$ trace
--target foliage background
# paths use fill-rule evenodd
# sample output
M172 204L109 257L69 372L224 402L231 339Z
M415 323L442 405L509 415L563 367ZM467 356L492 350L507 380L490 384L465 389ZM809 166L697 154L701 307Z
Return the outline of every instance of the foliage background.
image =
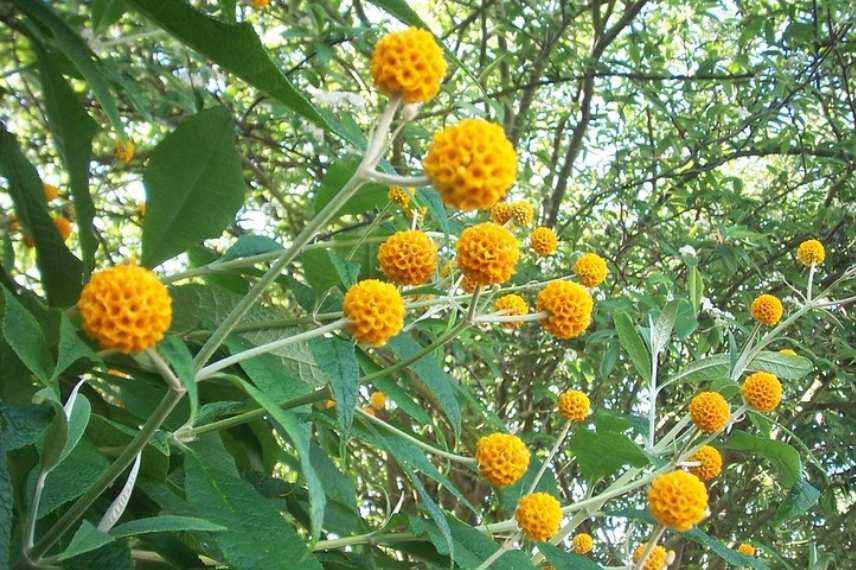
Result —
M609 260L610 274L591 332L573 343L556 343L531 326L513 335L487 329L468 332L446 349L441 363L463 389L452 395L460 421L417 370L377 384L397 405L389 414L396 424L452 445L458 420L464 449L491 426L503 424L538 449L548 448L560 425L552 412L556 391L570 385L586 390L598 407L633 416L645 411L643 383L619 346L611 315L624 309L639 323L673 297L688 298L688 272L697 267L708 302L684 319L663 370L666 377L697 357L727 350L728 334L745 335L746 306L760 291L790 296L784 281L800 285L806 279L792 258L797 243L809 236L822 240L829 255L822 279L831 280L856 261L853 248L856 187L856 15L849 0L781 1L493 2L275 1L265 11L227 0L191 3L197 10L225 22L250 22L278 68L335 128L323 128L295 111L299 95L273 96L249 85L139 14L149 2L95 1L51 6L99 55L124 129L137 145L136 158L125 167L111 157L117 131L92 90L44 29L33 27L19 5L2 4L0 35L0 119L43 179L62 188L61 202L50 207L80 221L81 203L68 197L72 182L54 137L44 62L27 36L47 37L48 60L66 75L94 124L77 123L78 134L94 134L88 184L94 207L94 244L78 231L69 244L73 250L93 253L97 266L141 256L143 172L158 142L200 110L222 105L233 122L247 199L225 232L163 264L165 274L213 260L242 235L262 234L286 244L314 214L324 187L335 188L366 131L383 103L370 82L369 55L378 36L419 14L455 57L440 95L421 110L393 147L389 164L401 172L416 171L432 132L461 117L482 116L502 123L520 155L520 175L511 197L539 203L539 220L560 233L560 253L547 262L519 267L515 283L567 274L576 252L595 250ZM807 514L780 525L776 513L786 494L772 471L745 452L727 452L730 469L712 489L712 512L704 531L731 544L749 537L777 552L794 568L806 567L810 542L845 566L856 546L854 423L854 322L843 313L838 324L819 317L805 319L786 344L813 361L812 373L786 386L786 399L772 432L802 450L804 480L822 492ZM327 513L341 534L364 532L383 520L385 496L405 499L401 512L416 515L421 503L399 461L362 439L339 440L328 423L315 419L313 439L342 502L360 508ZM289 510L298 528L306 524L295 456L258 422L223 433L223 444L201 441L199 455L233 458L235 469L275 506ZM300 318L308 284L309 306L335 302L343 285L335 268L307 259L269 295L259 320ZM207 329L221 318L232 294L247 291L247 280L235 273L175 292L178 334ZM202 482L206 466L172 456L145 482L130 509L139 516L179 497L167 487L191 476ZM365 229L405 224L379 187L321 238L354 237ZM43 292L33 254L14 232L4 231L4 283ZM592 524L601 563L623 561L624 535L643 536L624 519L609 517ZM151 395L137 389L138 409L128 399L135 389L102 373L127 404L127 413L111 406L91 387L83 390L102 419L129 425ZM36 389L5 342L0 351L4 402L27 403ZM445 471L466 499L493 514L508 512L470 472ZM312 387L324 380L310 347L301 347L276 364ZM398 550L365 549L350 556L326 554L325 564L394 566ZM719 568L725 563L691 541L675 542L681 568ZM476 521L459 500L429 479L427 492L469 524ZM670 388L661 395L660 408L676 414L696 389L690 385ZM581 493L578 465L557 472L558 488ZM86 465L107 463L90 423ZM189 547L170 536L146 544L158 552L182 552ZM428 225L455 230L473 218L453 215L448 222L433 211ZM443 327L430 319L413 335L424 343ZM358 250L362 274L374 273L371 248ZM376 365L392 361L400 347L370 355ZM59 379L66 395L80 371L71 370ZM616 502L615 509L641 507L638 497ZM7 230L12 199L0 192ZM232 400L234 393L211 391L207 400ZM212 49L218 39L203 35L194 40ZM177 230L150 221L151 233ZM270 332L253 332L248 342L261 342ZM45 312L42 327L57 331ZM370 356L359 355L366 371Z

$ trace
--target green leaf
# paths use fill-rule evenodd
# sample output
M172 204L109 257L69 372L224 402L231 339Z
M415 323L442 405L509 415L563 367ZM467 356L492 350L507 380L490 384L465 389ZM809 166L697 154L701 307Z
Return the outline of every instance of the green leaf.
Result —
M189 502L208 520L229 529L215 534L213 538L229 566L239 570L323 570L315 557L308 553L306 544L269 500L260 494L250 483L223 472L206 463L203 456L191 451L185 455L185 491Z
M441 409L448 419L457 440L460 436L461 424L461 411L453 389L457 381L444 371L436 358L428 354L409 366L425 384L437 400ZM401 333L389 340L387 345L395 354L399 360L404 360L413 356L423 350L423 346L406 333Z
M360 161L358 158L344 158L331 163L321 181L320 186L315 196L314 206L316 214L331 200L336 196L344 185L355 173ZM338 215L357 214L385 206L389 201L387 197L388 187L379 184L371 183L363 186L339 209Z
M798 517L810 510L819 500L821 492L807 481L801 477L797 483L793 486L785 499L778 507L773 518L773 524L777 525L789 519Z
M282 250L282 246L275 240L266 236L260 235L245 234L239 237L237 241L226 251L221 260L226 261Z
M124 447L130 443L139 430L113 421L94 413L91 418L86 435L86 440L101 448L117 448ZM159 482L165 480L170 461L170 449L165 432L158 431L149 441L142 451L142 458L140 476Z
M158 144L153 151L144 175L147 199L147 210L144 223L142 247L142 264L152 267L184 251L191 246L207 238L219 237L244 202L245 187L240 160L235 145L234 124L228 110L222 106L200 112L185 122Z
M653 322L650 333L651 346L653 354L657 355L666 349L670 340L680 302L679 300L674 300L669 302L660 314L656 321Z
M182 342L180 338L174 335L168 335L158 346L158 351L166 360L170 365L186 390L189 398L190 406L190 416L189 421L193 422L197 416L199 403L198 389L193 370L193 358L187 346Z
M769 570L769 567L762 561L757 558L743 555L728 547L720 541L708 535L697 526L690 530L679 535L700 544L730 564L739 567L750 567L756 570Z
M547 542L538 543L538 549L545 557L555 570L600 570L601 566L594 562L588 557L565 551Z
M109 532L114 537L126 537L144 534L167 532L185 532L189 531L212 532L218 532L228 530L226 527L195 517L172 515L161 515L153 517L138 519L117 526Z
M88 85L116 131L122 138L126 136L117 106L109 88L109 83L102 68L102 63L99 59L90 49L85 41L47 6L40 0L12 0L17 6L31 18L50 30L58 51L62 53L71 61L86 80Z
M165 2L161 0L128 0L132 6L179 40L207 57L213 62L271 96L303 117L342 136L342 129L324 118L312 104L299 93L270 57L250 23L229 24L213 19L194 9L186 3L177 1Z
M96 550L113 541L114 537L99 530L87 520L83 520L81 525L75 533L71 540L70 544L60 556L60 560L66 560L90 551Z
M43 382L47 382L50 377L51 357L41 328L38 322L31 314L7 289L3 288L4 308L2 323L3 336L21 361Z
M258 388L269 398L278 403L307 394L310 390L308 386L294 377L288 369L282 365L282 361L271 353L261 355L245 360L240 363L241 368ZM233 354L253 347L254 345L243 338L232 336L227 339L226 345Z
M312 339L309 343L310 349L318 365L329 380L330 387L336 404L335 411L341 429L346 433L350 431L357 402L359 385L359 367L356 356L354 343L334 337Z
M86 397L78 393L75 397L68 419L66 441L59 458L59 462L63 461L74 449L80 441L85 432L91 416L91 405Z
M64 562L63 567L64 570L91 570L96 568L100 569L121 570L135 570L136 567L131 557L131 553L126 541L113 541L95 550L70 559Z
M784 380L799 380L808 374L812 369L812 363L809 359L799 356L790 356L776 352L766 351L762 351L747 365L747 370L752 371L761 371L771 373Z
M36 261L44 288L49 302L52 306L70 306L78 300L82 284L82 264L67 248L48 213L44 195L43 184L32 164L26 159L13 135L0 126L0 173L6 178L16 214L25 232L32 236L36 249Z
M78 97L63 77L54 59L45 52L38 43L34 43L39 64L40 75L48 125L54 138L59 157L68 173L70 189L74 204L75 217L86 273L91 272L95 265L95 256L98 246L93 224L95 209L89 190L89 167L92 151L92 139L99 130L96 122L89 116Z
M329 250L326 251L339 277L339 281L346 290L358 281L360 273L360 264L352 262L341 257Z
M111 25L118 21L124 13L126 9L125 0L94 0L92 6L92 29L97 34L102 32Z
M300 460L301 471L308 486L310 505L311 539L314 544L319 538L323 524L326 499L323 488L312 464L310 452L310 432L311 426L307 423L299 421L294 413L283 410L263 393L250 384L243 381L243 387L251 397L266 410L283 435L287 436L296 450Z
M704 285L702 276L697 266L693 266L689 271L687 286L689 298L695 312L698 313L700 307L700 303L704 292Z
M667 380L663 385L670 384L674 382L709 382L727 376L729 371L729 359L727 355L715 355L709 357L703 358L688 365L683 369Z
M627 353L637 372L646 382L650 382L651 374L651 358L640 335L629 316L626 312L620 311L613 314L613 320L621 345Z
M38 518L41 519L66 503L75 499L84 493L98 478L108 466L108 462L88 440L82 439L69 455L49 473L46 480L45 487L39 507ZM28 497L32 497L36 474L35 469L28 479Z
M603 433L596 433L583 429L579 429L573 433L568 443L568 447L575 455L582 474L589 481L593 481L610 474L625 465L631 465L635 467L645 467L650 461L641 448L623 434L611 432ZM609 449L609 454L603 451Z
M78 360L82 359L97 360L98 358L89 346L81 339L77 330L65 313L60 313L59 341L57 362L50 379L53 381L72 364Z
M794 448L786 443L752 435L742 430L735 430L725 445L728 449L751 452L760 455L769 461L777 472L779 484L786 489L790 489L800 480L801 462L799 454Z

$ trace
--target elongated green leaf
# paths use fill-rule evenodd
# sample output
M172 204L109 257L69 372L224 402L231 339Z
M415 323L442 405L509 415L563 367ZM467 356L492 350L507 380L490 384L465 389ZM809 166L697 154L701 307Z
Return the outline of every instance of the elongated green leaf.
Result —
M225 261L246 257L269 252L282 250L282 245L273 239L262 235L257 235L247 234L239 237L237 241L224 253L222 260Z
M51 380L55 379L72 364L78 360L82 359L97 360L95 353L80 337L77 330L65 314L61 312L60 319L59 342L57 362L51 375Z
M87 398L81 394L77 394L72 405L71 412L68 416L67 433L66 441L58 461L63 461L74 449L79 443L85 432L91 416L91 405Z
M310 389L308 385L294 377L290 371L282 365L282 360L271 354L264 354L241 362L240 367L249 377L258 389L262 391L270 399L277 403L306 394ZM253 344L243 338L234 336L227 339L226 343L230 351L234 353L251 348Z
M767 564L755 557L746 556L727 546L720 541L712 537L706 533L697 526L680 535L700 544L727 562L737 567L748 567L758 570L769 570Z
M271 96L303 117L342 136L343 130L324 118L314 106L298 92L288 79L271 59L250 23L229 24L218 21L199 12L183 1L139 0L128 0L129 4L179 40L207 57L215 63Z
M301 471L309 489L311 534L313 543L318 540L323 524L326 497L319 479L315 473L311 459L310 446L310 425L299 421L294 412L287 412L283 410L263 393L248 383L244 382L243 387L252 398L266 410L275 423L290 440L297 452L300 459Z
M72 452L49 473L46 480L44 492L39 507L38 518L42 518L68 502L74 500L85 492L97 479L108 466L107 459L91 444L86 439L82 439L74 448ZM29 491L27 496L31 498L37 472L33 471L28 478L27 484Z
M611 432L603 433L596 433L581 429L574 432L568 443L568 447L575 455L582 474L587 480L592 481L612 473L621 467L627 465L642 467L649 463L649 459L642 450L625 435ZM609 454L603 451L609 449Z
M92 26L93 30L96 34L101 32L120 19L126 10L125 0L94 0L92 6Z
M773 518L774 524L780 523L786 520L798 517L810 510L818 501L821 495L820 491L803 478L800 478L798 482L792 487L788 495L782 503L778 507Z
M651 375L651 358L649 353L646 348L641 336L627 313L621 311L614 313L613 318L614 324L619 337L619 341L629 357L639 375L646 381L650 381Z
M679 300L673 300L668 303L652 326L651 331L651 337L652 353L657 354L661 353L668 345L674 326L680 302Z
M122 138L126 136L115 101L109 89L109 84L99 59L91 50L83 39L47 6L40 0L12 0L18 7L33 19L50 30L57 48L71 61L86 80L88 85L116 131Z
M75 533L69 545L60 556L60 560L66 560L97 549L113 541L114 537L97 529L94 525L84 519L81 525Z
M455 395L454 385L456 381L444 371L435 357L429 354L409 366L415 372L437 399L441 409L448 419L457 439L460 435L461 423L461 411ZM413 356L421 351L423 347L407 333L402 333L389 340L388 345L393 351L398 359L403 360Z
M59 156L68 173L70 189L74 203L75 218L86 274L92 271L95 265L95 255L98 245L93 226L95 209L89 190L89 166L92 149L92 140L98 130L98 125L86 112L81 102L62 75L54 59L35 42L38 57L41 81L43 90L48 123L56 145Z
M190 531L213 532L225 531L227 528L200 518L174 515L161 515L153 517L138 519L117 526L110 531L110 535L117 537L126 537L144 534L167 532L181 532Z
M695 312L698 313L704 290L703 278L697 266L693 266L689 272L687 286L689 297Z
M729 360L728 355L715 355L709 357L703 358L688 365L679 372L667 380L664 384L671 384L675 382L709 382L727 376L729 369Z
M4 308L2 323L3 335L20 360L41 380L45 383L50 377L51 359L42 330L38 322L30 313L7 289L3 288Z
M774 374L781 379L788 380L799 380L812 371L812 362L806 358L799 356L791 356L769 351L762 351L758 356L749 363L747 369L751 371L762 371Z
M228 111L222 107L216 107L201 112L185 122L158 144L154 150L144 174L147 199L147 210L144 222L142 264L152 267L184 251L191 246L207 238L218 237L230 222L243 203L245 188L239 156L235 147L234 124Z
M25 232L31 236L35 244L37 264L49 303L54 306L70 306L77 301L82 285L82 264L67 248L48 213L44 195L43 185L34 167L23 154L14 136L0 126L0 172L8 181L8 185L17 216Z
M97 414L92 414L86 434L86 440L101 448L121 448L126 446L138 432L138 430L113 421ZM165 433L158 431L149 441L142 451L142 456L140 476L156 481L161 481L165 480L170 460L170 448Z
M799 481L801 469L801 460L798 452L791 446L786 443L752 435L742 430L735 430L725 445L729 449L751 452L762 456L770 462L778 474L778 482L786 489L790 489Z
M345 433L350 432L358 396L359 380L359 366L357 362L354 343L336 338L313 338L309 345L319 367L329 379L331 389L336 405L335 412L341 428Z
M165 358L172 368L187 391L188 396L190 403L190 422L194 421L197 415L199 403L198 390L193 371L193 366L192 355L184 343L177 337L173 335L169 335L158 345L158 349L161 355Z
M256 570L262 568L270 570L322 570L321 566L312 554L307 554L307 546L277 509L249 483L232 475L222 472L206 462L206 458L194 452L185 454L185 491L189 502L210 521L229 530L213 534L213 538L225 557L225 562L237 570Z

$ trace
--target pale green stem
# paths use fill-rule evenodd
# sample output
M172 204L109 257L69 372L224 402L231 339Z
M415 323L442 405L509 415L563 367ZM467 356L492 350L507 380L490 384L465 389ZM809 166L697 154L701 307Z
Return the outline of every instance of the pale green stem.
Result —
M520 532L515 532L506 539L497 550L481 563L475 570L485 570L490 567L493 563L510 550L513 544L520 536Z
M457 462L471 465L477 463L475 458L458 455L439 449L407 433L368 413L363 410L358 408L356 411L365 419L405 439L420 448L431 453Z
M816 265L813 261L810 266L807 286L806 301L810 303L812 299L812 295L813 281L816 269Z
M388 544L397 542L425 540L424 538L417 537L410 533L401 533L379 534L373 532L355 536L329 540L318 541L313 547L313 551L325 551L355 545L367 544L371 545L380 544Z
M381 117L363 158L354 175L343 187L302 230L288 249L284 251L237 305L233 309L226 318L212 334L194 358L195 370L203 368L225 339L246 315L265 290L300 253L321 227L327 224L339 210L367 180L366 175L378 162L377 152L387 134L400 102L399 97L393 97L389 102Z
M656 420L656 412L657 386L658 360L659 352L652 349L651 368L651 375L649 392L650 396L649 422L648 445L648 449L653 450L655 442Z
M376 171L368 172L368 179L374 182L393 186L410 187L420 187L429 186L431 183L430 179L426 176L410 177L406 176L392 175Z
M499 314L483 315L475 317L474 322L479 323L498 323L521 322L535 322L540 321L547 317L548 314L545 310L540 312L523 315L501 315Z
M548 455L543 462L538 472L532 482L526 494L530 494L534 492L538 484L557 453L562 443L566 437L572 426L572 421L566 421L560 434L554 444Z
M197 382L201 382L209 378L221 370L238 363L279 349L289 345L302 342L343 328L347 324L347 319L339 319L328 324L302 333L260 345L250 349L237 353L213 363L199 370L196 375Z

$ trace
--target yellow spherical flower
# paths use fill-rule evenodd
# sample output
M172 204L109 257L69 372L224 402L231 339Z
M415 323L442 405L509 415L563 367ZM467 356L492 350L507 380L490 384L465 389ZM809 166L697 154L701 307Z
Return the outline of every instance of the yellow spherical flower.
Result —
M789 348L779 349L779 353L784 355L791 356L797 356L797 352L792 349Z
M438 263L437 246L429 236L421 231L411 230L397 232L385 240L378 250L377 259L381 269L388 278L395 283L403 285L416 285L424 283L433 277Z
M748 556L754 556L756 551L754 547L750 544L746 543L741 543L736 550L741 554Z
M762 294L755 299L751 306L752 317L759 323L768 326L774 326L779 322L783 314L783 307L781 301L775 296L768 294Z
M485 222L465 229L461 234L457 243L457 265L463 274L479 285L489 285L502 283L508 280L513 273L519 257L519 249L517 240L507 229L491 222Z
M344 298L343 305L344 316L347 320L347 329L358 342L372 346L382 346L390 338L398 333L403 328L405 311L403 298L393 285L374 279L368 279L361 281L350 287Z
M116 159L123 163L128 163L133 159L135 152L135 144L129 139L125 140L116 140L114 147L114 155Z
M688 458L690 462L697 462L700 464L690 468L689 472L695 475L701 480L706 481L717 477L721 472L723 462L720 454L717 449L709 445L703 445Z
M410 203L415 193L415 189L409 186L406 190L398 186L391 186L387 195L389 200L403 208L406 208Z
M480 473L494 486L501 487L512 485L522 478L529 467L530 453L523 442L517 436L501 433L493 433L478 440L476 448L476 458Z
M547 256L555 252L558 242L555 232L549 228L541 226L536 228L532 233L530 237L530 245L533 251L540 256Z
M62 216L57 216L52 220L57 230L64 241L66 241L70 235L72 231L72 225L69 220Z
M560 394L558 403L560 415L567 420L574 422L581 422L585 420L589 413L590 409L590 400L586 394L577 390L567 390Z
M95 273L83 289L78 304L84 331L104 349L111 349L126 353L149 349L162 339L172 320L171 298L166 288L151 271L133 264L118 266Z
M802 242L798 247L797 254L798 259L804 266L819 265L825 261L825 251L824 247L820 241L814 239L810 239Z
M657 545L650 552L641 570L663 570L666 566L668 554L664 547ZM633 554L633 558L634 562L638 563L647 547L647 544L643 544L636 548Z
M562 517L561 505L557 499L546 493L532 493L520 499L515 512L515 518L520 529L527 538L534 541L545 541L555 536L559 529Z
M445 204L460 210L488 209L504 197L516 178L517 172L517 155L500 125L479 119L466 119L455 125L447 127L434 135L428 153L423 162L425 173L439 192Z
M499 202L490 208L490 213L491 219L495 224L504 225L512 219L513 211L513 207L511 203L507 202Z
M336 404L335 400L331 399L326 399L323 405L324 409L330 409L335 408Z
M495 311L502 312L506 316L516 316L528 314L528 306L526 302L521 296L514 294L508 294L501 297L495 302L494 307ZM524 324L521 320L501 323L503 327L509 329L519 328Z
M587 533L578 533L572 538L571 545L575 553L582 555L589 553L593 547L593 539L591 535Z
M726 425L730 417L730 406L726 399L720 394L716 392L701 392L692 399L689 408L692 421L699 430L706 433L715 433L721 431Z
M533 205L527 201L516 201L511 204L512 210L512 217L515 223L521 226L530 226L534 220L535 209Z
M569 339L576 338L590 325L593 302L591 295L584 287L572 282L560 280L549 283L537 296L536 305L538 311L546 311L547 315L542 323L547 332L561 339Z
M648 506L650 514L661 524L676 531L684 532L703 519L708 505L708 496L704 483L693 474L682 471L673 472L657 476L653 481L648 492Z
M59 192L58 187L52 184L44 183L43 188L45 199L47 202L51 202L59 196Z
M776 376L772 374L764 372L755 372L748 377L744 382L741 388L741 392L746 403L754 409L763 412L769 412L775 409L779 405L782 395L782 387L780 382Z
M435 40L433 35L427 30L412 27L404 31L389 33L380 39L375 46L372 56L371 72L375 83L379 90L388 95L400 95L404 103L421 103L432 99L439 91L441 82L445 75L447 66L441 48Z
M601 284L605 280L608 271L606 261L595 253L587 253L578 258L574 266L574 273L583 285L587 287L595 287Z
M376 410L380 410L384 408L386 403L386 397L384 393L380 391L376 391L371 393L370 398L370 406Z
M270 4L270 0L250 0L251 5L255 8L257 9L261 9L265 8Z

